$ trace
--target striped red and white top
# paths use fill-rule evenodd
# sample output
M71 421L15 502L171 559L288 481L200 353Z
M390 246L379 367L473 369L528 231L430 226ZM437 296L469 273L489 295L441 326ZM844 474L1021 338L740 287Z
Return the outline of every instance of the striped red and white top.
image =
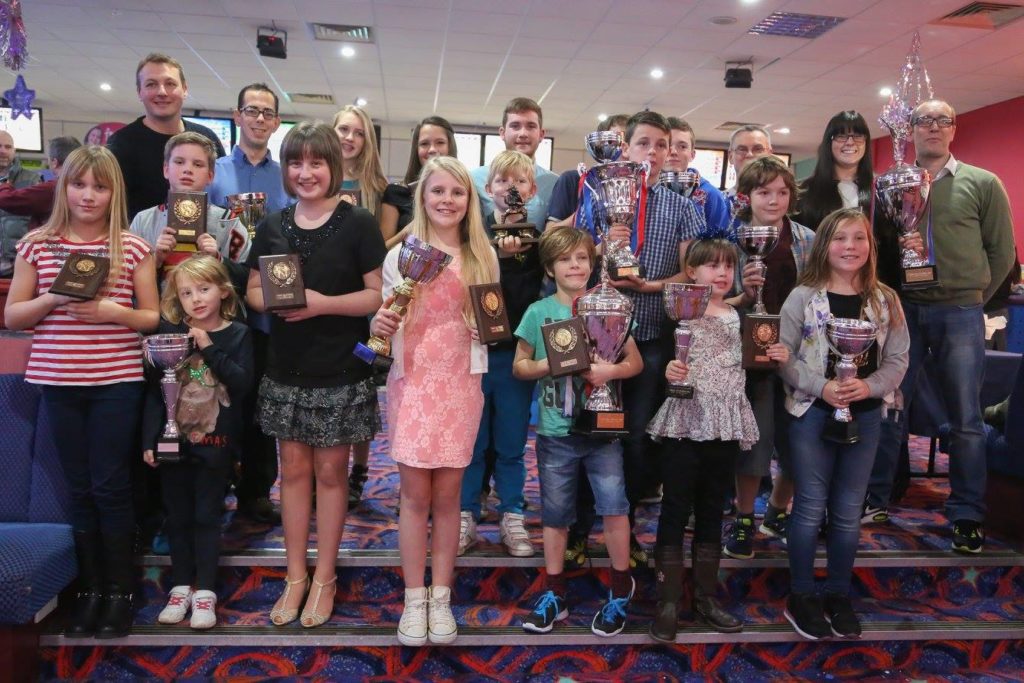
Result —
M63 305L55 308L33 328L32 348L25 376L27 382L39 384L92 386L143 380L141 334L127 327L109 323L86 323L73 318ZM56 236L44 241L31 243L25 242L18 245L18 254L37 269L37 296L47 292L70 254L79 253L97 256L109 256L108 239L78 244ZM114 289L106 296L123 307L133 307L134 282L133 277L135 269L150 252L150 246L141 238L126 232L122 234L123 265Z

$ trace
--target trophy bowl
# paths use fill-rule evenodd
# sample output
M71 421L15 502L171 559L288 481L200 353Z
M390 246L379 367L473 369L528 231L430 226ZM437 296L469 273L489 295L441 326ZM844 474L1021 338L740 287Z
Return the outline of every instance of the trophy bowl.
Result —
M193 349L192 339L185 334L174 333L153 335L143 338L142 343L144 357L153 367L164 372L173 374L181 367L191 354Z
M583 321L592 360L616 364L628 337L632 321L633 305L631 300L611 286L603 283L577 298L575 305L575 313ZM624 416L608 385L593 388L584 407L581 429L584 433L602 432L607 433L620 433L624 428ZM606 429L601 427L602 423L608 423L608 414L616 415L615 422L619 429Z
M162 371L161 384L161 391L164 401L167 420L164 430L158 440L155 457L158 462L174 463L183 461L180 451L180 434L176 420L176 413L180 387L176 374L179 369L185 365L193 351L193 341L188 335L179 333L151 335L142 339L143 354L147 362L155 368Z
M857 373L856 358L868 350L876 340L877 326L870 321L847 318L830 318L826 323L826 337L829 347L841 358L835 365L836 380L843 381L855 377ZM855 443L858 439L856 425L849 407L836 408L827 425L822 438L839 443Z
M684 171L675 171L663 170L659 175L658 184L663 185L674 192L688 198L690 198L696 188L699 186L701 178L699 172L695 169L688 169Z
M682 363L687 362L692 340L692 331L688 322L702 317L710 300L712 289L711 285L702 285L691 283L665 283L663 294L663 303L667 316L679 324L674 332L675 346L675 359ZM692 398L694 391L693 385L688 380L681 383L669 383L666 392L668 396L678 398Z
M929 172L922 168L902 163L891 168L875 179L875 198L884 215L904 237L919 231L929 209L929 198L931 179ZM935 265L930 258L920 256L912 249L902 249L900 259L902 288L907 289L924 288L937 284Z
M622 151L621 145L624 139L620 132L610 131L594 131L585 136L585 145L592 158L599 164L614 162L620 158Z
M736 232L737 243L741 250L758 266L763 277L766 269L764 260L768 253L772 251L778 243L780 235L780 229L775 226L759 226L741 225ZM766 310L763 301L763 284L757 288L756 301L754 308L754 313L760 315L766 314Z

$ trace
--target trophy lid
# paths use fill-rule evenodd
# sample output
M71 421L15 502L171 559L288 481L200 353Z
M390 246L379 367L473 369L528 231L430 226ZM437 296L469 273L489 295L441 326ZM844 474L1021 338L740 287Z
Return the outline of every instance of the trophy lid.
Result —
M631 299L620 292L614 287L605 283L600 283L577 298L573 304L574 313L581 316L592 315L611 315L618 314L631 316L633 311L633 303Z
M621 155L622 151L621 145L623 141L623 136L619 131L595 131L588 134L585 138L585 145L592 158L600 164L617 161Z
M910 49L901 70L897 87L893 90L888 102L884 105L878 121L890 132L893 145L895 164L900 165L904 163L905 147L911 132L911 115L917 105L934 97L929 76L921 60L921 43L920 34L915 31Z

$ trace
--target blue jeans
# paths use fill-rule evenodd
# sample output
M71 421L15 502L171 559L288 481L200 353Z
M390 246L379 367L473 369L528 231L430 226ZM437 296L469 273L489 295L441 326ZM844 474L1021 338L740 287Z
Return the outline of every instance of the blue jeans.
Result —
M806 594L814 591L814 559L820 529L827 509L828 517L826 592L847 595L858 545L862 506L880 433L881 409L855 414L861 440L854 444L842 445L823 441L820 436L831 411L812 405L802 417L792 419L789 430L795 493L788 529L787 540L792 592Z
M524 488L526 477L524 454L530 419L530 410L535 382L518 380L511 375L514 350L490 350L488 357L488 372L483 375L482 382L484 405L472 459L463 476L461 492L461 510L471 512L475 519L479 519L481 512L480 496L485 469L485 452L492 443L496 456L494 475L496 492L500 501L498 508L499 515L508 512L522 514L524 507Z
M980 392L983 379L985 355L984 323L982 306L921 305L903 301L911 339L909 366L900 388L904 398L903 418L898 422L885 420L867 495L868 505L885 508L889 503L901 445L908 437L907 415L921 366L928 352L934 357L938 371L939 388L946 407L951 428L949 455L950 495L946 503L946 516L951 521L964 519L983 522L985 512L984 500L987 472Z
M575 521L577 491L581 475L585 474L594 493L596 514L603 516L627 515L629 508L624 484L622 448L619 442L577 435L554 437L537 435L536 444L542 503L541 514L543 527L567 528Z
M42 386L43 397L52 426L55 444L69 488L71 503L72 527L77 531L99 531L105 534L131 533L134 527L132 506L131 459L142 455L138 445L138 431L142 408L144 383L140 381L98 386Z

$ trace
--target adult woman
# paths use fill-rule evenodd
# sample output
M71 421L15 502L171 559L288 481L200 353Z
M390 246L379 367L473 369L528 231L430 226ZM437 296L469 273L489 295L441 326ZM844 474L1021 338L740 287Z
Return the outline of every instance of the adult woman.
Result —
M870 133L865 119L857 111L847 110L838 113L829 120L818 150L816 166L811 176L801 183L796 215L794 220L815 230L823 218L836 209L859 207L866 215L870 215L873 174L870 150Z

